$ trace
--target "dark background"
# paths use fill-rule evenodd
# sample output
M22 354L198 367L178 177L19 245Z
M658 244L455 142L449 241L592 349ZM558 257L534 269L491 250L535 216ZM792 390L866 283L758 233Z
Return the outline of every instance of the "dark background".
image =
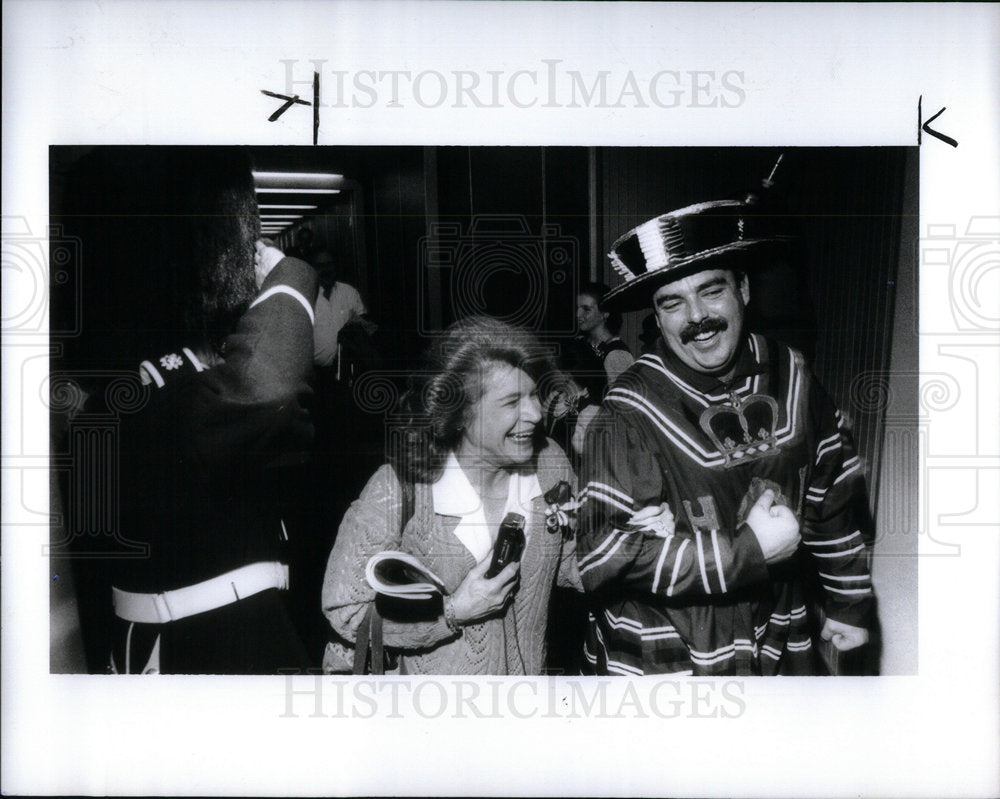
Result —
M272 147L249 149L256 169L274 171L321 171L345 174L345 189L279 237L279 246L291 247L298 227L309 225L319 246L334 253L342 279L356 286L394 347L394 366L411 366L430 334L469 312L489 313L528 325L555 344L574 332L575 286L582 280L599 279L613 286L619 281L604 256L617 236L655 215L697 202L741 195L758 187L781 153L786 154L775 178L790 230L800 233L800 244L782 267L757 276L751 286L754 327L801 348L842 408L851 409L851 384L860 373L886 369L891 335L907 148L769 148ZM83 328L83 335L62 339L67 362L98 368L107 338L129 332L110 328L120 307L133 303L142 289L142 262L115 262L127 225L107 236L108 220L80 215L104 193L117 190L110 148L52 147L51 152L51 216L53 224L82 240L82 275L52 289L52 330ZM855 418L859 448L876 468L879 419ZM636 352L642 313L627 315L622 336ZM78 174L85 169L87 197L80 197ZM99 151L100 169L94 169L95 149Z
M250 156L259 171L331 171L345 176L341 194L319 199L317 212L277 236L279 247L291 248L302 225L311 227L318 247L328 249L337 260L340 278L358 288L379 328L385 370L397 383L436 331L467 313L491 313L532 328L556 350L575 332L575 286L588 278L618 284L605 255L615 238L655 215L697 202L738 196L757 190L783 152L773 194L788 230L800 237L787 256L751 278L751 326L802 349L825 386L852 421L876 513L884 421L882 404L857 401L860 378L917 364L889 364L893 330L914 327L894 315L901 264L912 291L916 269L908 233L915 214L916 148L846 148L249 147ZM81 270L51 287L51 329L78 332L54 337L53 373L124 368L101 360L111 338L130 334L120 324L142 324L117 310L141 301L143 260L116 256L129 247L129 224L87 214L116 191L115 148L51 147L50 152L50 207L52 224L79 243ZM622 336L636 353L643 313L627 314Z

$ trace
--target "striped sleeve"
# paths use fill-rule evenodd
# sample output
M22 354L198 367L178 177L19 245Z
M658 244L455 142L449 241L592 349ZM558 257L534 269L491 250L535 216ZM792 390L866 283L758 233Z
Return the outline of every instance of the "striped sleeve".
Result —
M629 519L636 510L666 501L677 516L676 499L667 496L659 465L643 443L643 436L628 420L604 406L588 430L583 470L584 492L577 546L578 565L585 589L589 592L622 590L646 592L669 597L724 594L751 583L768 579L766 563L755 536L748 528L732 538L717 531L698 531L688 534L659 535L629 525Z
M856 626L867 626L873 601L873 595L867 543L870 539L864 471L843 415L817 387L816 394L820 402L817 422L820 430L813 453L812 478L806 492L803 510L802 536L804 547L810 554L823 589L827 615L835 620Z

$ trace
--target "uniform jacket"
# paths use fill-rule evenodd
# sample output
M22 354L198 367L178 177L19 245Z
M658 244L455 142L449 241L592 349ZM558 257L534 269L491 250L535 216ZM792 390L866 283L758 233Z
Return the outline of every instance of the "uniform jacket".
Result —
M306 408L312 357L312 305L317 291L315 273L303 262L287 257L269 273L256 299L226 342L224 362L209 369L190 350L182 349L145 362L142 371L152 380L148 401L137 413L122 416L121 519L123 536L148 546L148 557L122 561L115 584L123 590L157 592L183 587L256 561L278 559L282 534L275 469L283 456L308 449L313 429Z

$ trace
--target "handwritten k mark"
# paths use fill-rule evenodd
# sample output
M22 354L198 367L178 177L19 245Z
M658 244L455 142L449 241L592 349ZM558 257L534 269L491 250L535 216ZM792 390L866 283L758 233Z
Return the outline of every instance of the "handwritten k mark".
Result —
M921 144L921 130L950 145L957 148L958 144L957 140L931 128L929 124L943 114L947 107L942 107L939 111L929 118L926 122L922 122L922 94L918 99L918 144Z

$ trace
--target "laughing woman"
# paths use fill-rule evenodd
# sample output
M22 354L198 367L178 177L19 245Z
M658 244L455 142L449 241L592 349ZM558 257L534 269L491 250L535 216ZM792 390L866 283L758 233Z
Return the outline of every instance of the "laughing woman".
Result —
M323 608L335 634L323 663L328 672L342 670L375 594L364 577L367 560L381 550L401 550L416 557L443 581L447 594L419 617L383 615L384 644L398 654L400 671L413 674L541 674L545 663L545 635L550 594L555 583L580 588L565 513L556 514L544 495L561 489L563 500L575 487L575 479L563 451L539 434L540 413L539 386L555 369L530 335L491 318L477 317L454 324L428 355L428 362L413 380L401 404L408 420L399 457L379 469L346 513L328 563L323 592ZM510 512L523 516L526 541L520 562L511 563L492 578L485 577L501 523ZM412 517L404 520L404 484L412 486Z

